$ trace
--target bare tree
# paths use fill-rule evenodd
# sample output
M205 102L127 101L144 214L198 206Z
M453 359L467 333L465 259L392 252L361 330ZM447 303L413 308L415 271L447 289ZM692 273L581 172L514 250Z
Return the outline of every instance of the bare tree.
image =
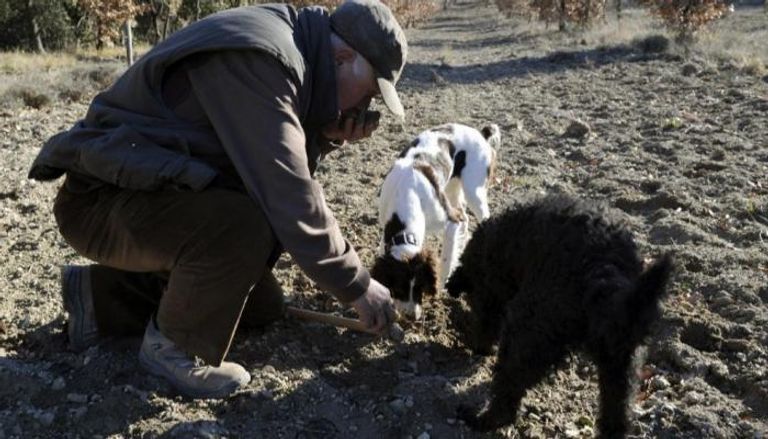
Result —
M88 15L94 27L96 38L96 46L97 50L101 50L106 45L119 38L121 28L125 22L133 18L143 10L142 6L138 5L132 0L78 0L79 5Z
M34 10L35 8L34 0L29 0L27 5L32 14L31 22L33 34L35 41L36 48L39 53L46 53L46 51L42 39L41 30L37 20L37 15Z

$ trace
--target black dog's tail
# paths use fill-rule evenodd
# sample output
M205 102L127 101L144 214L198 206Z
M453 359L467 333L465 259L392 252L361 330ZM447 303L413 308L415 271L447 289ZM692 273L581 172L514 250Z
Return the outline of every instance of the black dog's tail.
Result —
M648 328L660 316L659 303L667 294L667 284L673 270L673 261L670 255L666 254L654 263L641 274L632 292L627 295L624 302L624 312L632 326L633 332L639 338L644 336Z

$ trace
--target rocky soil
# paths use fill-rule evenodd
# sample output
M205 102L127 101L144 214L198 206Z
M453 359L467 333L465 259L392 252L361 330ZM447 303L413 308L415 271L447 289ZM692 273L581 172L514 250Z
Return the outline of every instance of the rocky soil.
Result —
M636 38L609 41L592 33L560 33L505 17L485 2L462 0L418 29L408 30L412 55L400 87L409 117L404 127L386 120L373 139L349 146L323 162L318 174L343 230L369 265L378 243L376 193L392 160L418 131L448 121L475 125L498 122L504 134L497 179L491 194L493 212L512 200L529 193L564 192L601 200L623 211L647 257L673 252L679 265L663 315L638 366L638 394L631 407L633 437L718 438L762 438L768 434L768 97L768 74L759 68L743 69L737 64L678 49L651 27ZM229 358L246 366L255 379L232 399L191 401L176 396L166 384L142 371L137 362L138 339L110 340L79 355L68 351L58 279L61 264L83 263L58 234L50 209L57 185L34 183L24 176L42 141L83 116L88 98L71 102L55 101L38 109L12 106L0 112L0 438L217 437L353 438L361 437L426 438L479 437L454 418L456 406L463 401L483 402L494 360L470 355L455 328L454 316L460 315L463 303L441 296L427 304L424 319L409 326L403 344L288 318L264 330L238 334ZM592 437L597 397L595 369L586 358L574 354L565 366L528 394L516 425L485 437ZM278 274L295 305L354 316L319 290L285 257L278 264ZM736 32L767 27L768 17L747 7L720 23Z

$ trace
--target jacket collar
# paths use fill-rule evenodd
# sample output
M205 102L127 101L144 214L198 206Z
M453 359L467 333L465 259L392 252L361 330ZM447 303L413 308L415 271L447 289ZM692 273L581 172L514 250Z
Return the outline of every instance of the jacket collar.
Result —
M299 10L297 23L294 33L294 39L306 62L305 74L299 91L300 111L300 119L303 125L307 128L317 129L336 119L338 115L337 88L335 66L330 36L331 32L329 13L324 7L307 7Z

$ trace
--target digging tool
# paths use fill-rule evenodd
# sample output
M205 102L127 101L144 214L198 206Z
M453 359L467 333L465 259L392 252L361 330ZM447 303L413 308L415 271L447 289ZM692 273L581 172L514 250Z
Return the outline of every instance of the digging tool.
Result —
M287 306L286 311L287 315L295 317L304 320L317 322L345 328L357 331L378 335L367 328L360 320L347 318L325 313L317 312L291 306ZM396 341L402 341L404 337L404 330L394 321L388 329L388 337Z

